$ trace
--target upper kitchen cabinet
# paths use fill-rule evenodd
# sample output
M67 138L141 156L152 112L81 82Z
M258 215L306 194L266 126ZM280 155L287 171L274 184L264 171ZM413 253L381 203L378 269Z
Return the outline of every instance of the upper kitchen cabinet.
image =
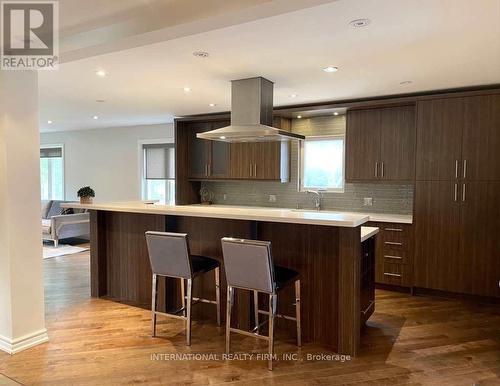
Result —
M417 161L416 174L417 180L452 180L458 178L460 166L462 138L462 132L464 121L464 98L449 98L447 99L439 99L427 100L418 102L417 133Z
M285 182L289 180L290 142L253 142L249 143L231 143L230 161L231 167L230 178L236 179L264 180ZM275 117L273 121L273 126L289 132L291 125L290 119Z
M500 181L500 94L493 94L466 98L464 105L464 119L462 141L462 162L461 177L465 180L473 180Z
M411 181L414 177L415 153L415 109L413 105L359 110L349 110L347 114L346 155L346 181Z
M216 121L214 122L197 122L192 124L189 128L188 154L189 160L189 178L194 179L207 179L228 178L230 173L230 144L217 141L211 141L197 138L195 134L226 126L230 123L227 121Z
M500 94L427 100L418 102L417 137L417 180L500 180L500 115Z

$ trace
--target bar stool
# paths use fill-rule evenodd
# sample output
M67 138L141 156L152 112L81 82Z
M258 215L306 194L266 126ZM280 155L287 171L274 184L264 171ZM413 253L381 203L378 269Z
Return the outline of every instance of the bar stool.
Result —
M156 336L156 317L158 314L166 316L186 320L186 342L188 346L191 344L191 310L193 303L207 303L216 305L217 313L217 325L221 326L220 309L220 262L214 259L204 256L190 255L188 245L187 234L147 231L146 237L151 267L153 273L152 282L152 337ZM181 279L181 295L182 307L172 313L167 313L156 311L158 276ZM192 287L193 279L200 275L211 271L215 271L215 280L216 300L211 300L192 297ZM185 293L185 279L187 282L187 296Z
M226 353L230 352L230 333L233 332L261 339L268 341L268 369L272 370L273 366L274 346L274 317L280 317L295 321L297 330L297 346L301 346L300 290L299 273L293 270L272 264L271 242L228 238L222 238L222 246L227 284L226 337ZM251 332L231 327L231 313L234 302L234 295L235 289L241 289L253 291L254 297L254 305L255 327ZM277 314L277 293L292 281L295 285L295 317ZM258 299L259 291L269 295L269 311L259 310ZM260 327L268 322L268 336L259 334ZM259 324L259 314L269 315L267 320Z

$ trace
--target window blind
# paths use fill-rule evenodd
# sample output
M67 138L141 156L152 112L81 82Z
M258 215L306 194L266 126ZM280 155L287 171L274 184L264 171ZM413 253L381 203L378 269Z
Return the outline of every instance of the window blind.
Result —
M175 178L175 152L173 144L152 144L148 145L143 145L145 157L145 179L159 179L163 180Z
M53 147L55 148L41 148L40 151L40 158L61 158L62 156L62 148L58 147Z

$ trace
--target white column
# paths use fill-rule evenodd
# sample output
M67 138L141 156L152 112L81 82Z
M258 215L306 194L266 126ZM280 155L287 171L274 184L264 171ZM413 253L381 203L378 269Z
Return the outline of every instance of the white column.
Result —
M48 337L45 329L43 276L41 234L41 222L38 110L38 85L36 72L22 71L0 71L0 349L12 354L47 341Z

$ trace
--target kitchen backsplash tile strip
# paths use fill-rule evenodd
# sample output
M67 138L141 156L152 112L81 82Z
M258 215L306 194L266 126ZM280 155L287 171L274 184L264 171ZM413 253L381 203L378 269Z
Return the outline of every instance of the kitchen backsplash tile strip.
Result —
M298 144L292 142L290 179L288 183L257 181L211 181L203 182L202 186L207 188L214 193L214 204L293 208L314 208L314 197L304 192L298 192ZM345 184L345 193L324 193L323 209L397 214L412 214L413 206L413 186L405 184ZM316 135L341 134L345 133L345 116L319 117L307 119L293 119L292 124L292 131L306 135ZM365 196L373 198L373 206L367 206L363 205ZM276 202L270 202L270 195L276 196Z

